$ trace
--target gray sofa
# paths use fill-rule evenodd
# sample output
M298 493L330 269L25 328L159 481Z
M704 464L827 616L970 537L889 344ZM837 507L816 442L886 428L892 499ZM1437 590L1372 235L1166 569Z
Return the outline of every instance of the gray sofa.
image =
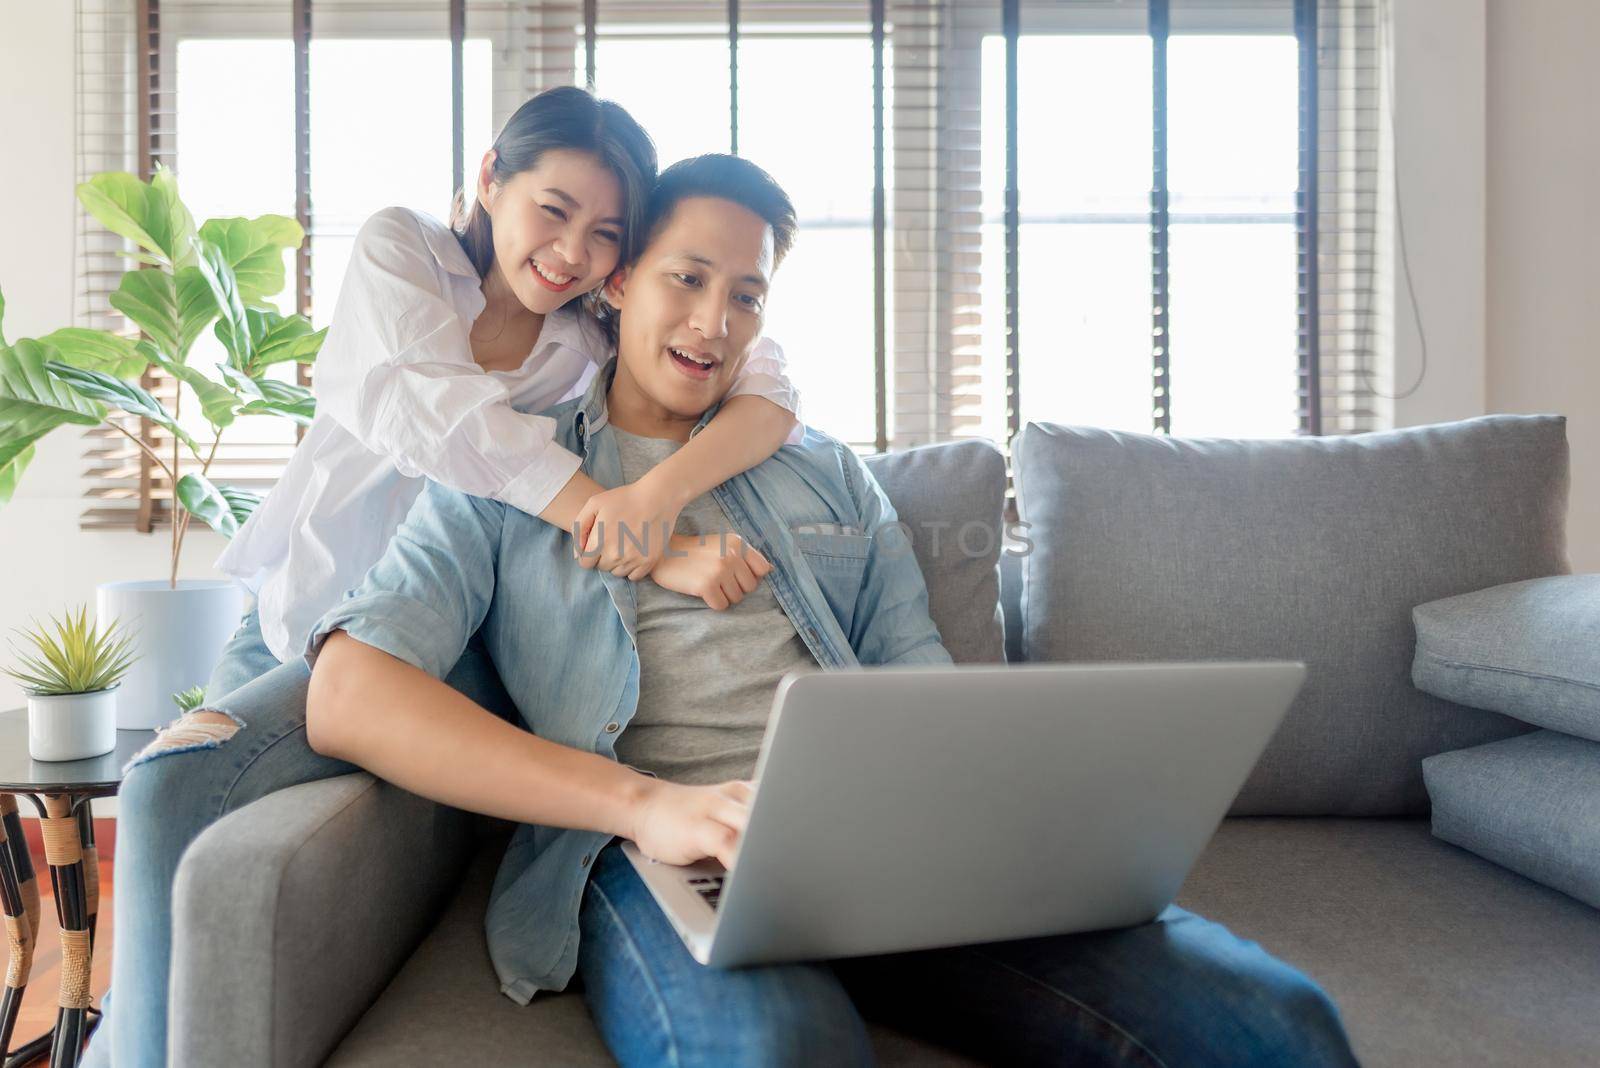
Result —
M1005 477L1001 454L982 442L938 446L871 461L911 533L929 579L932 613L959 660L1127 660L1289 657L1308 662L1308 683L1182 891L1179 902L1253 939L1318 979L1339 1002L1358 1053L1367 1065L1600 1063L1600 912L1430 837L1421 757L1516 734L1520 723L1421 694L1409 682L1412 606L1447 595L1567 570L1563 532L1568 478L1564 422L1554 417L1489 417L1457 424L1352 438L1252 442L1169 440L1066 427L1029 426L1014 451L1025 554L997 558L982 531L998 532ZM216 824L191 848L178 874L171 1034L176 1065L611 1064L578 993L540 996L523 1008L501 995L484 946L481 918L505 828L431 803L359 774L270 795ZM972 1064L881 1027L873 1031L884 1064ZM931 530L945 534L944 551L933 552ZM956 553L950 533L970 533Z

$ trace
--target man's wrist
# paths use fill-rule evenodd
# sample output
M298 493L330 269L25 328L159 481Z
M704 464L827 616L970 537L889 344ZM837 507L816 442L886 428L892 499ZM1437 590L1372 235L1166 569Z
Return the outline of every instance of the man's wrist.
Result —
M670 477L671 471L671 458L646 473L640 481L647 483L651 493L676 515L693 499L693 495L680 479Z
M660 781L619 764L617 769L623 773L616 796L615 812L610 832L629 840L637 841L639 819L645 805L660 785Z

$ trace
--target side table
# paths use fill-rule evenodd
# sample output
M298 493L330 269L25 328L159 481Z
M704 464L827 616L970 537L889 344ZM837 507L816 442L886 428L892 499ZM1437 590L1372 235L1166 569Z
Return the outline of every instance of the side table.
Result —
M154 738L154 731L117 731L117 749L102 756L79 761L39 762L29 757L27 710L0 711L0 896L10 948L10 960L0 1004L0 1067L27 1064L49 1050L51 1067L78 1065L83 1045L100 1013L90 1007L90 972L99 901L98 853L94 842L91 800L117 794L125 764ZM17 797L25 797L38 811L60 931L62 963L57 1020L52 1030L11 1053L12 1034L30 973L40 920L40 896L19 813Z

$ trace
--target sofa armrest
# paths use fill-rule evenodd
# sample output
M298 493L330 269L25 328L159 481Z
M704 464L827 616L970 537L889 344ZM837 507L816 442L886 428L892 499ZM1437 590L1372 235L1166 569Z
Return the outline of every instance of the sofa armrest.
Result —
M175 883L169 1062L184 1065L276 1066L321 1063L381 992L433 924L444 897L460 877L476 843L472 816L413 795L363 772L301 785L268 795L221 819L195 840L180 864Z

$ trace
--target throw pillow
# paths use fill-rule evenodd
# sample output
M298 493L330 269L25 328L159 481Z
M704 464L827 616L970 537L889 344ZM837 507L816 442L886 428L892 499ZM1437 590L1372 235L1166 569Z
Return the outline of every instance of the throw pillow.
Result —
M1430 757L1422 762L1423 774L1433 805L1433 835L1600 909L1600 743L1548 731L1538 731L1502 741Z
M1517 582L1425 603L1412 611L1418 638L1411 676L1417 688L1463 705L1501 712L1531 724L1600 742L1600 574L1558 576Z

